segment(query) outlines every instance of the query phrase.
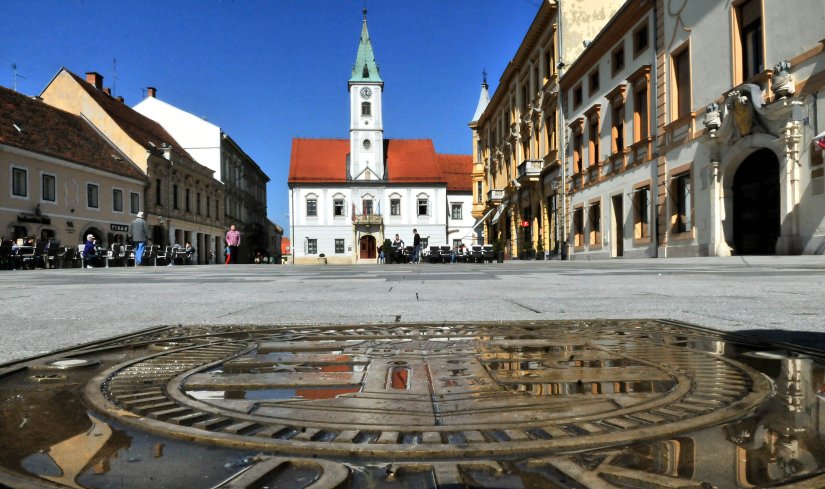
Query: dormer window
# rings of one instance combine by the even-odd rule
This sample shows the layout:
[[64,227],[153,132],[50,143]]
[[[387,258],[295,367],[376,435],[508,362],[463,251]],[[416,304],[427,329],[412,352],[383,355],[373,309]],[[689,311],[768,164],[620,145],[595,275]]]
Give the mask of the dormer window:
[[365,78],[369,78],[369,70],[367,65],[365,62],[365,64],[362,71],[362,77]]

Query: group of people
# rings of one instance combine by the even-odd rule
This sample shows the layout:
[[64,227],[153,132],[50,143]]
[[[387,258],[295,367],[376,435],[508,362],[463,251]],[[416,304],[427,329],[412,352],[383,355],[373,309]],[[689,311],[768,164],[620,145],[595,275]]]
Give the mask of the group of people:
[[[136,266],[141,265],[146,245],[150,235],[149,227],[146,221],[144,212],[140,211],[136,214],[136,218],[129,225],[129,236],[134,246],[134,260]],[[233,223],[225,236],[226,246],[226,264],[237,264],[238,249],[241,242],[241,235]],[[99,262],[100,252],[96,237],[90,233],[86,237],[82,253],[83,263],[86,268],[92,268]],[[195,254],[195,248],[187,241],[183,247],[187,261],[191,264]],[[175,261],[170,259],[168,265],[172,266]],[[181,248],[181,244],[175,244],[173,248]]]
[[[378,263],[385,263],[385,261],[388,257],[388,253],[392,253],[395,262],[399,264],[402,260],[403,252],[405,245],[399,234],[395,234],[395,239],[391,242],[392,250],[384,250],[383,246],[379,248]],[[413,229],[413,249],[410,258],[410,263],[420,263],[421,255],[421,239],[417,229]]]

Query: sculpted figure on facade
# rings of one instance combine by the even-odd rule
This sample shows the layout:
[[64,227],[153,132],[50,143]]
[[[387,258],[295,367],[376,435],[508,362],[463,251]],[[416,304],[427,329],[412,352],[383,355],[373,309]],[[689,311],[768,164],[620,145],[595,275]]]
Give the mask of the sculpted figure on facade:
[[787,60],[781,62],[774,66],[773,71],[771,90],[777,98],[785,98],[794,94],[795,92],[795,86],[792,75],[790,73],[791,64]]

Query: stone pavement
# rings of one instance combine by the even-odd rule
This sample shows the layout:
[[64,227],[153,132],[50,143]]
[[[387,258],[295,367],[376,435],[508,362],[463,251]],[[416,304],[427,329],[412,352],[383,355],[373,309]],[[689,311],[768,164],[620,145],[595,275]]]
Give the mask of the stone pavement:
[[672,319],[726,331],[738,331],[778,341],[788,341],[825,350],[825,256],[787,256],[555,262],[510,261],[503,264],[453,264],[328,266],[271,266],[265,265],[160,267],[10,271],[0,273],[0,301],[4,306],[0,325],[0,364],[84,343],[164,325],[255,324],[324,324],[488,321],[611,318],[655,318]]

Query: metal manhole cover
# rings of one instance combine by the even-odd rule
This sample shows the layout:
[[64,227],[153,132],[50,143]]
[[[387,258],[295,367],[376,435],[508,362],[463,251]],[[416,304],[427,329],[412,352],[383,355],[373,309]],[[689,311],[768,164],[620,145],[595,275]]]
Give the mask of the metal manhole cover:
[[748,487],[783,484],[789,487],[823,487],[823,364],[815,356],[670,322],[642,321],[535,322],[427,325],[169,327],[108,341],[1,369],[0,482],[13,487],[146,487],[148,473],[155,487],[207,488],[276,487],[346,488],[365,487],[593,488],[610,487]]

